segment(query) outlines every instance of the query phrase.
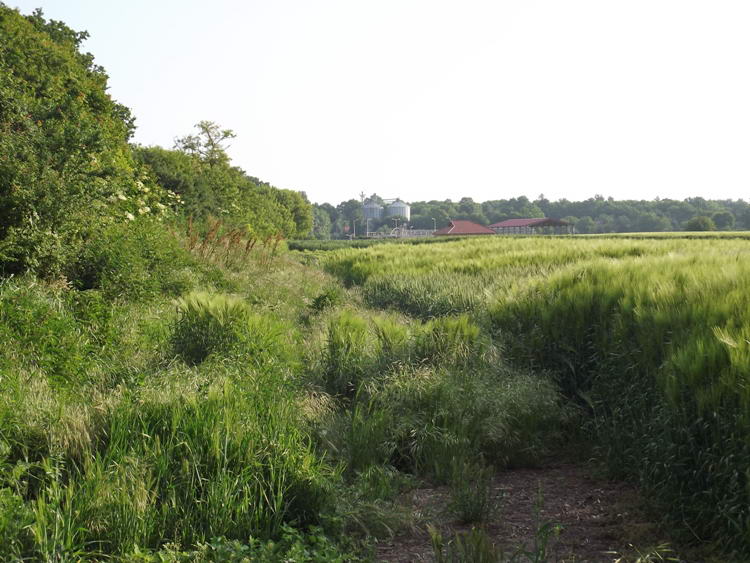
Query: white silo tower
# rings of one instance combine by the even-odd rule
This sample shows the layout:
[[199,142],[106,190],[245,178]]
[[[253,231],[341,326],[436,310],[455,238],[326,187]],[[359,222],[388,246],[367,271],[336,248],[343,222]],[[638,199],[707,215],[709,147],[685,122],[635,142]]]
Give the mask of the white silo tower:
[[376,220],[381,219],[383,212],[383,207],[375,201],[371,200],[363,204],[363,215],[365,219]]
[[398,199],[397,199],[388,205],[385,211],[385,217],[395,217],[397,216],[402,217],[407,221],[411,220],[410,219],[410,206],[406,203]]

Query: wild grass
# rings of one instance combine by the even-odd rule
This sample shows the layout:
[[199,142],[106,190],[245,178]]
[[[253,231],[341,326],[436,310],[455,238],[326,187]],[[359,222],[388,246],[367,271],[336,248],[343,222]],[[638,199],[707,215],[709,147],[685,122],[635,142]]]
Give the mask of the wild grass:
[[496,471],[493,467],[486,465],[482,459],[472,460],[454,458],[451,465],[452,472],[450,482],[451,497],[448,508],[455,513],[459,521],[464,524],[481,523],[497,517],[500,510],[500,497],[493,489],[493,477]]
[[[160,557],[198,557],[199,553],[312,554],[320,560],[356,560],[356,554],[337,545],[347,542],[334,525],[338,508],[334,491],[341,486],[340,471],[313,445],[309,425],[299,407],[304,391],[294,377],[300,371],[301,344],[294,321],[331,280],[317,272],[305,270],[306,277],[297,276],[301,268],[280,257],[261,264],[253,260],[244,273],[190,255],[180,248],[158,249],[159,241],[174,237],[166,231],[158,236],[123,233],[123,238],[111,237],[81,259],[103,275],[87,286],[80,277],[47,284],[31,278],[13,278],[0,281],[0,560],[156,560]],[[143,276],[170,270],[184,273],[191,283],[179,286]],[[120,293],[123,280],[132,280],[146,290]],[[279,299],[294,295],[283,307],[271,306],[264,293]],[[158,269],[139,269],[143,256],[151,256]],[[176,312],[173,297],[183,294]],[[131,247],[117,249],[118,240]]]
[[175,353],[185,361],[194,365],[202,362],[212,355],[241,357],[256,367],[261,367],[274,364],[289,368],[294,366],[294,356],[290,345],[294,338],[294,331],[287,330],[286,326],[269,316],[253,314],[247,302],[235,296],[200,292],[189,294],[177,300],[177,313],[172,336],[172,346]]
[[[750,372],[747,321],[750,242],[742,239],[502,238],[429,244],[382,244],[359,250],[336,250],[322,258],[328,270],[353,289],[345,290],[331,276],[282,254],[250,252],[242,263],[222,260],[221,249],[243,252],[230,236],[208,249],[223,236],[208,223],[194,243],[148,225],[134,233],[112,230],[83,255],[68,279],[51,283],[17,277],[0,281],[0,560],[114,559],[156,561],[160,558],[306,557],[310,560],[357,560],[350,538],[390,535],[411,521],[398,505],[398,494],[420,479],[452,485],[456,514],[468,521],[487,519],[493,505],[488,476],[498,468],[538,463],[582,423],[613,472],[640,480],[655,500],[702,537],[720,538],[737,554],[745,553],[749,535],[747,377]],[[481,538],[466,538],[460,552],[488,551]]]

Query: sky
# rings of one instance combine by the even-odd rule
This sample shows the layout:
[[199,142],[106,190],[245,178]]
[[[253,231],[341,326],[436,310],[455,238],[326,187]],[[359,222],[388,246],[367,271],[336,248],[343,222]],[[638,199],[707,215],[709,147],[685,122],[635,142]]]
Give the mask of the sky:
[[471,197],[478,201],[515,197],[581,200],[600,194],[617,199],[687,198],[750,199],[750,3],[746,0],[313,0],[119,0],[3,0],[26,14],[41,6],[46,16],[91,34],[84,46],[109,73],[110,94],[134,112],[137,128],[135,143],[170,147],[200,120],[211,120],[237,133],[228,151],[235,165],[278,187],[305,191],[312,202],[335,202],[358,197],[360,192],[411,201]]

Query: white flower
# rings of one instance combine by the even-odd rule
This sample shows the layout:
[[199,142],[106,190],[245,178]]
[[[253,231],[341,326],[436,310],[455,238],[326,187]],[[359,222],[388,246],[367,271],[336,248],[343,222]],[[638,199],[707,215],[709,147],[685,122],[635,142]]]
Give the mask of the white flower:
[[131,221],[135,219],[134,215],[131,213],[127,212],[125,215],[126,219],[129,221]]
[[150,207],[146,206],[139,208],[138,212],[140,213],[138,214],[143,214],[147,213],[151,211]]
[[127,200],[127,197],[123,194],[119,192],[117,194],[117,198],[122,201]]

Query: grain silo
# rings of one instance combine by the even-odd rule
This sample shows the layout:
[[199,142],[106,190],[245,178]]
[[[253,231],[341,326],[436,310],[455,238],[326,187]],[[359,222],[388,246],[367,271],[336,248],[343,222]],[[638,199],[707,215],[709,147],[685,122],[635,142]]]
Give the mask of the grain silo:
[[410,220],[410,206],[406,203],[398,199],[396,199],[385,208],[385,217],[401,217],[408,221]]
[[375,201],[371,200],[363,204],[363,215],[365,219],[376,220],[381,219],[383,212],[383,207]]

